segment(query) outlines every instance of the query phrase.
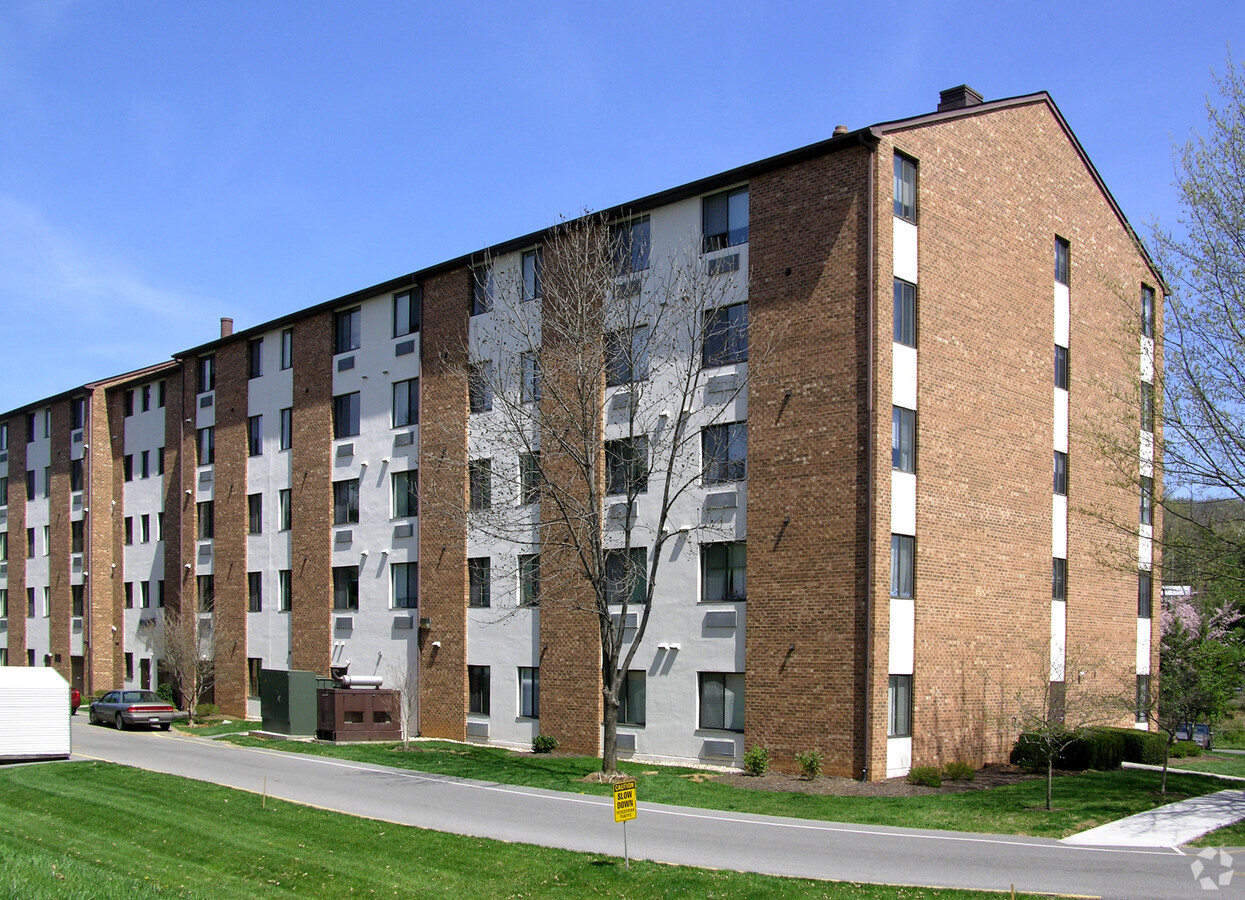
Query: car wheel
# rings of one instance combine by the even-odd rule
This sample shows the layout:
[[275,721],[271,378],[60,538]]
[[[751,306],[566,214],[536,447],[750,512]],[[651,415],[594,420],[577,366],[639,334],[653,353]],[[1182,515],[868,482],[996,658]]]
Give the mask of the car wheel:
[[125,730],[125,725],[124,720],[122,715],[119,711],[115,717],[115,725],[117,730],[121,731]]
[[90,709],[88,714],[89,724],[94,725],[99,725],[100,722],[95,713],[94,709]]
[[163,731],[169,731],[172,723],[161,723],[159,727]]

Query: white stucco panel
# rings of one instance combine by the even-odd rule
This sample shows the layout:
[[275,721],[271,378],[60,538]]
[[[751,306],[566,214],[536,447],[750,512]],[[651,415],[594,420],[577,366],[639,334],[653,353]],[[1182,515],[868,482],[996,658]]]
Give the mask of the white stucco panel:
[[1137,618],[1137,637],[1136,670],[1138,675],[1150,675],[1151,635],[1152,620],[1148,618]]
[[1054,289],[1054,343],[1065,348],[1069,347],[1070,315],[1070,299],[1068,286],[1055,282]]
[[1063,681],[1065,668],[1066,630],[1066,602],[1062,601],[1052,600],[1051,605],[1050,673],[1048,678],[1052,681]]
[[1142,336],[1140,340],[1140,379],[1143,381],[1152,382],[1154,377],[1154,368],[1155,346],[1154,339]]
[[1069,396],[1068,391],[1054,387],[1053,392],[1054,436],[1053,449],[1064,453],[1068,453],[1069,413]]
[[893,405],[915,410],[917,406],[917,352],[915,348],[892,342],[893,357],[892,362],[892,397]]
[[915,536],[916,490],[916,476],[912,473],[891,470],[891,533]]
[[887,778],[906,776],[911,768],[912,750],[912,737],[896,737],[887,739],[887,769],[886,774]]
[[1067,555],[1067,496],[1052,495],[1052,557],[1066,559]]
[[916,225],[899,218],[893,218],[894,277],[914,284],[918,284],[918,229]]
[[889,620],[889,649],[888,674],[900,675],[914,673],[914,600],[906,598],[891,598]]

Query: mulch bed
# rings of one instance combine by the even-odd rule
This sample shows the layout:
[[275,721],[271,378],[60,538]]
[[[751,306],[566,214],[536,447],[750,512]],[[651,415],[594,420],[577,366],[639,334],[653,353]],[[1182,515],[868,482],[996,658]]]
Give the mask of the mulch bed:
[[771,772],[762,776],[752,776],[741,774],[725,774],[711,777],[725,784],[744,789],[794,792],[817,795],[877,797],[902,797],[960,793],[991,788],[1040,777],[1018,767],[1007,765],[989,765],[977,771],[975,779],[971,781],[954,781],[944,780],[941,787],[937,788],[908,784],[903,777],[873,782],[865,782],[839,777],[823,777],[809,781],[794,775]]

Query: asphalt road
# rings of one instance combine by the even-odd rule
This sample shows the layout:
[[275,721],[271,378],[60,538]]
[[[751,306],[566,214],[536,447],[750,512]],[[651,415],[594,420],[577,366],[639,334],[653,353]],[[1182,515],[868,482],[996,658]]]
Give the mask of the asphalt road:
[[[1193,857],[1173,848],[1148,850],[1068,846],[1056,840],[829,823],[644,803],[641,784],[637,819],[626,826],[630,857],[689,865],[835,880],[1001,890],[1072,894],[1138,900],[1207,897],[1192,874]],[[121,731],[89,725],[81,714],[72,723],[74,758],[104,760],[211,782],[341,812],[437,830],[621,857],[623,828],[613,822],[611,799],[480,782],[259,748],[253,749],[174,733]],[[1245,896],[1245,873],[1217,896]],[[1203,874],[1219,875],[1219,862],[1210,860]]]

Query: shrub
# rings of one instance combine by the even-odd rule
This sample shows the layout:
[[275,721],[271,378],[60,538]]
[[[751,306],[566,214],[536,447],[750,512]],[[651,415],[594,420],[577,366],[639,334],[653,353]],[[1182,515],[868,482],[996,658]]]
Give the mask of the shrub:
[[532,743],[532,750],[536,753],[548,753],[554,750],[558,745],[556,738],[551,735],[540,733],[533,738]]
[[1118,730],[1103,728],[1092,728],[1085,733],[1084,738],[1090,750],[1089,767],[1101,771],[1117,770],[1124,758],[1125,748],[1125,741],[1122,735]]
[[906,779],[909,784],[926,786],[936,788],[942,785],[942,772],[937,766],[917,766],[910,769]]
[[156,692],[160,699],[173,706],[175,700],[173,687],[171,683],[164,682],[158,685]]
[[1162,765],[1166,755],[1167,736],[1159,732],[1149,732],[1123,728],[1104,729],[1121,735],[1125,745],[1123,759],[1126,761],[1151,765]]
[[1202,756],[1202,749],[1199,744],[1193,741],[1184,740],[1175,742],[1170,749],[1169,754],[1170,758],[1196,758]]
[[1046,745],[1035,733],[1025,732],[1019,735],[1010,755],[1010,763],[1033,771],[1046,770]]
[[216,704],[210,703],[200,703],[196,708],[195,715],[196,719],[201,719],[211,717],[217,715],[219,710]]
[[766,774],[770,768],[770,755],[768,749],[763,746],[758,745],[745,752],[743,759],[745,773],[752,776],[760,776]]
[[823,754],[818,748],[809,751],[795,754],[794,759],[802,777],[811,781],[820,775],[823,761]]
[[975,779],[975,768],[970,764],[963,762],[956,761],[947,763],[943,768],[943,774],[948,780],[957,781],[971,781]]

